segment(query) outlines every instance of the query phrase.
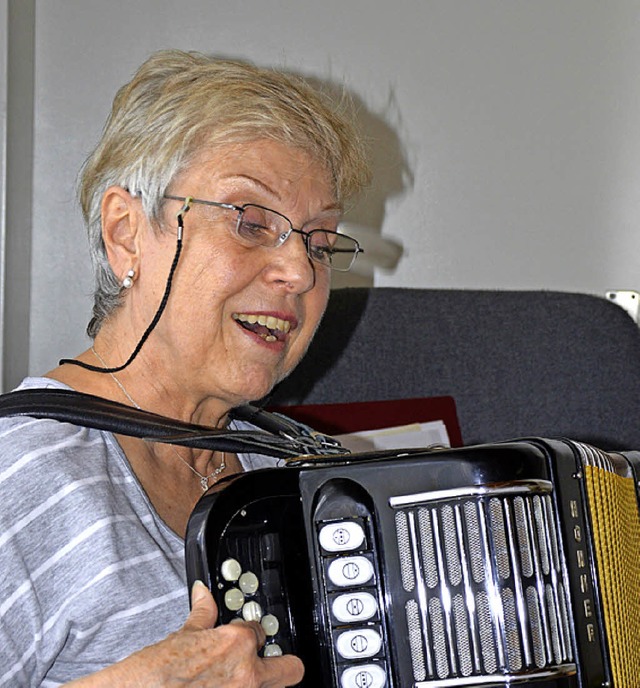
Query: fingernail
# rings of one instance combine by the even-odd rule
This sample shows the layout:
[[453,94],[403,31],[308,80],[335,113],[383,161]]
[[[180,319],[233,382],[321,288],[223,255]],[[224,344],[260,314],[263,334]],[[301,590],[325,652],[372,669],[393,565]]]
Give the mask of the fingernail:
[[207,587],[201,580],[196,580],[193,585],[191,593],[192,595],[192,603],[196,603],[204,597],[208,591]]

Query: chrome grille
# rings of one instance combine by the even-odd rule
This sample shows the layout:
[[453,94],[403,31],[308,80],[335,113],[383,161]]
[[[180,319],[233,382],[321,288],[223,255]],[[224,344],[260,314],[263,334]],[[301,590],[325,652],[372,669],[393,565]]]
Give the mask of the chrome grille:
[[413,673],[416,680],[421,681],[426,678],[426,671],[420,623],[419,611],[417,603],[413,600],[409,600],[405,607],[407,623],[408,637],[411,650]]
[[551,495],[551,484],[544,481],[531,481],[499,488],[448,497],[440,493],[431,500],[428,493],[389,500],[396,511],[396,529],[403,585],[407,598],[404,603],[415,682],[439,681],[438,685],[474,685],[482,677],[513,677],[543,670],[547,676],[564,675],[567,663],[572,662],[567,599],[563,582],[565,575],[558,547],[557,528]]

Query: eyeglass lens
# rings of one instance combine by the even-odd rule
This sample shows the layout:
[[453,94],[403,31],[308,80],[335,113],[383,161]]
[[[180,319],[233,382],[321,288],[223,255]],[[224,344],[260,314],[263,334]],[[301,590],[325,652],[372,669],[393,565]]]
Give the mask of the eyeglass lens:
[[[349,270],[359,249],[357,242],[349,237],[336,232],[336,218],[331,218],[326,221],[326,226],[322,228],[322,223],[307,231],[302,232],[309,258],[319,263],[340,271]],[[288,220],[283,216],[271,210],[257,206],[247,205],[239,215],[236,231],[239,238],[249,244],[271,247],[280,246],[289,236],[292,228]],[[293,230],[299,234],[301,230]]]

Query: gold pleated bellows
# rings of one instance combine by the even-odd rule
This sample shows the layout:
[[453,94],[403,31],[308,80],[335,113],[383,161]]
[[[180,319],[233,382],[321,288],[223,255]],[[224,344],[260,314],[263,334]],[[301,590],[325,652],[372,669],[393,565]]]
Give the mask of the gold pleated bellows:
[[584,474],[590,508],[597,572],[609,650],[614,686],[621,688],[634,688],[640,679],[640,564],[637,557],[640,550],[640,518],[634,478],[627,463],[621,459],[619,463],[610,455],[601,455],[592,461],[592,465],[585,464]]

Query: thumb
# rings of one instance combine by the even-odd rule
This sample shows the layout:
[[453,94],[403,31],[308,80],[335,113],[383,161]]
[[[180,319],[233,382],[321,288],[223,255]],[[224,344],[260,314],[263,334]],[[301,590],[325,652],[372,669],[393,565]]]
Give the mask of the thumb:
[[197,580],[192,587],[191,594],[191,603],[192,609],[183,627],[186,630],[201,630],[213,628],[218,616],[217,608],[215,602],[211,593],[205,584],[201,581]]

